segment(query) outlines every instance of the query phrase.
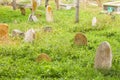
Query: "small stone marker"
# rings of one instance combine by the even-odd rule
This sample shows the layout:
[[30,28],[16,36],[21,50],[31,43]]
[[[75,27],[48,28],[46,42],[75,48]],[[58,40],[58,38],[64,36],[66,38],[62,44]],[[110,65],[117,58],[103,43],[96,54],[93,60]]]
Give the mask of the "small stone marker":
[[96,26],[97,21],[96,17],[93,17],[92,21],[92,25],[93,27]]
[[74,38],[74,44],[79,46],[83,45],[87,45],[87,38],[84,34],[79,32],[79,33],[76,34]]
[[30,14],[28,20],[29,21],[38,22],[38,21],[37,17],[33,14]]
[[51,6],[48,5],[46,9],[46,18],[47,22],[53,22],[53,15]]
[[39,55],[36,59],[37,63],[38,62],[44,61],[51,62],[51,59],[47,54],[43,53]]
[[44,32],[52,32],[52,27],[46,26],[47,27],[43,27]]
[[110,69],[112,65],[112,51],[110,45],[107,41],[103,42],[102,42],[99,46],[96,51],[95,61],[94,66],[96,69]]
[[25,34],[21,31],[17,29],[14,29],[12,32],[12,37],[19,37],[19,36],[23,37],[24,35]]
[[8,37],[8,25],[6,24],[1,24],[0,22],[0,40],[6,40]]
[[25,34],[25,36],[24,41],[27,42],[33,42],[33,41],[35,38],[35,31],[33,29],[29,29]]

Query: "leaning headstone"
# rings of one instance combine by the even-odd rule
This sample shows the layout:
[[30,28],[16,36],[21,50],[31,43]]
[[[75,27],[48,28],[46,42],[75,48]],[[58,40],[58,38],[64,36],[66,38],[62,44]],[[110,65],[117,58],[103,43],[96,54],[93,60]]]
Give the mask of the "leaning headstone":
[[86,45],[87,45],[87,37],[82,33],[77,33],[74,38],[74,44],[79,46]]
[[4,40],[8,39],[8,25],[6,24],[0,24],[0,40]]
[[24,36],[24,32],[21,31],[17,29],[14,29],[12,32],[12,37],[23,37]]
[[95,61],[94,66],[96,69],[110,69],[112,65],[112,51],[110,45],[107,41],[103,42],[102,42],[99,46],[96,51]]
[[35,31],[33,29],[29,29],[25,34],[25,36],[24,41],[27,42],[33,42],[35,38]]
[[53,15],[51,6],[48,5],[46,9],[46,21],[49,22],[53,22]]
[[43,62],[41,61],[51,62],[51,59],[47,54],[43,53],[41,54],[36,58],[36,62]]
[[92,22],[92,26],[94,27],[95,25],[96,27],[97,21],[96,17],[93,17]]

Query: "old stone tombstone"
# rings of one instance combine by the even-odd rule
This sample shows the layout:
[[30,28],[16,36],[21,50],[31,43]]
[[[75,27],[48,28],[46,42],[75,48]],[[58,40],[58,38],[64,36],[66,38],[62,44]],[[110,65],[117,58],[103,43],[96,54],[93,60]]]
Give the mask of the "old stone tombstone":
[[53,16],[52,9],[50,5],[48,5],[46,9],[46,21],[49,22],[53,22]]
[[43,62],[41,61],[51,62],[51,58],[46,54],[44,53],[42,53],[36,58],[36,62]]
[[4,40],[8,39],[8,26],[9,25],[5,24],[0,23],[0,40]]
[[29,29],[25,34],[25,36],[24,41],[27,42],[33,42],[35,38],[35,31],[33,29]]
[[94,66],[96,69],[110,69],[112,65],[112,51],[110,45],[107,41],[103,41],[105,42],[102,42],[99,46],[96,51],[95,61]]
[[21,31],[17,29],[14,29],[12,32],[12,37],[24,37],[24,32]]
[[79,32],[79,33],[76,34],[74,38],[74,44],[79,46],[86,45],[87,45],[87,38],[84,34]]
[[93,27],[96,26],[97,22],[97,18],[95,17],[93,17],[92,21],[92,25]]

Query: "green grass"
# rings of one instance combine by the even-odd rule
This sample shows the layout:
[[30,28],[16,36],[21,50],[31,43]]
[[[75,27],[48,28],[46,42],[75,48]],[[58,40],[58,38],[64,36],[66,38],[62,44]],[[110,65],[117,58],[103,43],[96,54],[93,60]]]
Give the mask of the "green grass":
[[[80,22],[76,24],[74,23],[75,19],[75,9],[69,10],[59,10],[57,11],[54,4],[52,4],[54,17],[54,22],[52,23],[47,23],[45,19],[45,10],[44,6],[39,7],[37,11],[36,10],[36,14],[40,14],[42,15],[38,17],[39,21],[39,22],[36,23],[27,21],[30,13],[30,9],[27,9],[27,12],[25,16],[21,15],[19,10],[13,11],[10,7],[0,6],[0,23],[7,23],[9,26],[9,34],[10,36],[13,29],[21,29],[19,30],[25,31],[31,28],[36,29],[40,29],[40,31],[36,33],[37,36],[34,42],[35,43],[25,43],[24,44],[23,39],[14,39],[10,37],[10,39],[9,44],[1,44],[0,47],[0,80],[119,80],[120,78],[120,17],[119,15],[115,15],[115,20],[111,20],[111,16],[104,14],[100,14],[100,9],[97,7],[88,6],[85,10],[82,6],[80,9]],[[98,71],[94,69],[94,61],[96,50],[99,44],[104,41],[108,41],[110,44],[112,48],[113,56],[112,66],[111,70],[107,71]],[[87,36],[88,40],[88,45],[86,46],[81,46],[81,47],[73,45],[73,43],[74,35],[78,32],[82,32]],[[35,60],[40,53],[46,53],[52,58],[52,62],[48,62],[38,63]],[[41,29],[46,26],[50,26],[53,28],[53,32],[49,33],[45,33],[41,31]],[[96,27],[92,27],[91,25],[91,21],[93,16],[96,16],[98,20],[98,23]],[[17,23],[14,22],[17,21]]]

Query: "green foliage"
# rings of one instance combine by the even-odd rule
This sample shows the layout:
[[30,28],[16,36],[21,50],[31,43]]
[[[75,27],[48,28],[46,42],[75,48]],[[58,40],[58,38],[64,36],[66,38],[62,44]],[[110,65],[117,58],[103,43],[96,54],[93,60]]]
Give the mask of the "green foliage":
[[[12,30],[15,29],[19,29],[23,31],[25,31],[29,29],[30,28],[39,29],[41,30],[36,33],[36,40],[32,43],[25,43],[24,44],[23,39],[13,39],[10,37],[10,41],[11,39],[12,43],[7,45],[0,45],[0,80],[119,80],[120,78],[120,37],[119,39],[120,33],[120,26],[119,28],[120,22],[120,17],[119,15],[115,15],[115,20],[111,20],[111,16],[104,14],[99,14],[100,10],[96,7],[89,6],[85,11],[81,6],[80,13],[80,22],[76,24],[74,23],[75,15],[75,11],[74,9],[70,10],[55,10],[54,3],[53,6],[54,23],[47,23],[45,19],[45,9],[43,5],[36,10],[36,14],[40,14],[42,16],[38,16],[39,22],[36,23],[27,21],[30,11],[28,8],[25,16],[21,15],[19,10],[13,11],[11,7],[0,6],[0,22],[3,23],[7,23],[9,26],[9,35],[10,35]],[[108,41],[111,45],[113,54],[112,68],[108,71],[103,71],[95,70],[93,66],[94,66],[94,59],[96,50],[99,44],[104,41]],[[73,43],[74,35],[78,32],[82,32],[87,35],[88,41],[88,45],[86,46],[77,46],[73,45]],[[45,53],[49,55],[52,59],[52,62],[46,62],[38,63],[35,61],[37,57],[40,53]],[[98,20],[98,23],[96,27],[92,27],[91,25],[91,21],[93,16],[96,16]],[[50,26],[51,28],[52,26],[53,32],[49,33],[42,32],[42,28],[46,26]]]

